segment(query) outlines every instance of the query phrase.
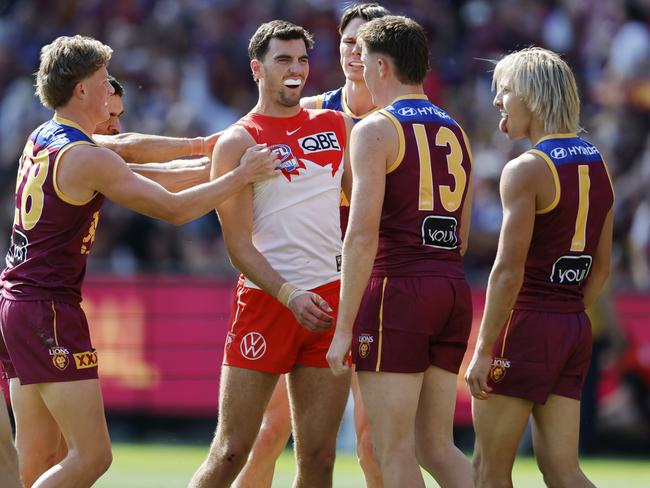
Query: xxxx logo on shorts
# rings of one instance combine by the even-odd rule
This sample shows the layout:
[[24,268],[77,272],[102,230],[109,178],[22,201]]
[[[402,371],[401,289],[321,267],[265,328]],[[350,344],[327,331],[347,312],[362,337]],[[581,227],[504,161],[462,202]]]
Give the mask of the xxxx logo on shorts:
[[64,347],[55,346],[50,348],[49,351],[50,356],[52,356],[52,362],[56,368],[62,371],[68,367],[69,363],[69,351]]
[[76,368],[79,369],[84,369],[88,368],[97,367],[97,356],[96,352],[92,351],[83,352],[72,354],[75,360]]
[[253,360],[259,359],[265,354],[267,347],[264,337],[258,332],[250,332],[243,337],[240,346],[240,352],[246,359]]
[[369,334],[361,334],[358,339],[359,344],[358,353],[361,358],[365,358],[369,355],[370,351],[370,345],[374,342],[374,337]]
[[492,365],[490,371],[490,377],[495,383],[501,381],[505,375],[507,370],[511,364],[510,360],[503,358],[493,358]]

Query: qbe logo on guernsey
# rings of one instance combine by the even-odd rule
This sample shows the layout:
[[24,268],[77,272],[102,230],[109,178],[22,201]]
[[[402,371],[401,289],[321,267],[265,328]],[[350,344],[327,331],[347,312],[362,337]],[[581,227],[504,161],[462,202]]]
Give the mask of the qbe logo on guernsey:
[[265,354],[267,347],[264,337],[258,332],[250,332],[243,337],[240,346],[240,351],[243,357],[250,360],[256,360],[261,358]]
[[311,135],[298,139],[298,143],[305,154],[307,154],[331,150],[341,150],[340,145],[335,132],[330,131],[328,132],[323,132]]

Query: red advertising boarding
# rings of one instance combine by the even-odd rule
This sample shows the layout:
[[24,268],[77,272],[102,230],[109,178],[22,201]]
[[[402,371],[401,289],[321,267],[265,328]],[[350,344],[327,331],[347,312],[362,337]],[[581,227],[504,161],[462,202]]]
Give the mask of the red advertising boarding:
[[[184,277],[95,277],[86,279],[83,307],[90,323],[93,342],[98,352],[100,377],[107,410],[115,412],[136,412],[154,415],[214,416],[218,403],[219,374],[234,282]],[[625,359],[628,365],[646,373],[650,384],[650,302],[645,295],[626,294],[615,297],[620,325],[626,330],[631,346]],[[470,397],[463,378],[475,341],[485,300],[484,291],[474,290],[474,321],[469,349],[459,375],[456,425],[463,426],[471,425]]]

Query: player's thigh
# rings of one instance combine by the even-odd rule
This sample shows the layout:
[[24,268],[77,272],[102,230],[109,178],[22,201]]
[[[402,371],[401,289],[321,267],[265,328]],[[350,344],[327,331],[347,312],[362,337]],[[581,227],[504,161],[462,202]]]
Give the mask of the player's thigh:
[[217,427],[218,435],[227,437],[235,435],[248,442],[252,442],[257,435],[266,408],[278,380],[279,374],[261,372],[238,367],[222,365],[219,406],[219,421]]
[[317,444],[321,442],[335,442],[336,437],[348,397],[350,385],[350,374],[333,376],[328,368],[302,367],[297,365],[288,376],[288,387],[291,406],[294,438],[297,443]]
[[406,440],[407,442],[414,441],[414,428],[418,405],[424,373],[360,372],[358,374],[359,384],[364,403],[373,434],[373,441],[379,450],[388,447],[392,442]]
[[424,374],[423,382],[418,405],[415,424],[416,442],[424,447],[428,445],[440,446],[448,442],[453,442],[453,420],[455,408],[457,381],[457,375],[432,365]]
[[528,421],[533,405],[530,401],[514,397],[493,394],[486,400],[472,399],[472,406],[473,420],[476,438],[475,445],[475,455],[482,465],[494,470],[505,471],[511,470],[519,443]]
[[[61,440],[61,429],[44,402],[37,384],[21,385],[19,379],[12,379],[10,383],[11,398],[16,426],[16,444],[21,455],[31,456],[34,450],[45,455],[48,451],[55,452]],[[27,459],[21,459],[22,463]]]
[[535,452],[540,465],[545,464],[547,468],[574,467],[578,465],[580,402],[570,398],[551,394],[544,405],[536,405],[533,409],[533,440]]
[[46,383],[37,385],[44,403],[61,430],[70,449],[74,449],[82,456],[87,453],[93,454],[110,450],[110,440],[107,428],[101,390],[97,378],[77,381]]

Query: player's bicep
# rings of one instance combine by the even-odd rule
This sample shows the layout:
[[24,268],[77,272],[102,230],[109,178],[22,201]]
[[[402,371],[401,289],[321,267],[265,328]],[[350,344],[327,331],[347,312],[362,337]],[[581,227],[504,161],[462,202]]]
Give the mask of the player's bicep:
[[[216,209],[218,214],[226,244],[230,252],[238,244],[250,242],[252,231],[253,209],[252,185],[248,185],[239,192],[223,202]],[[211,180],[224,175],[238,166],[240,160],[246,149],[255,142],[247,134],[243,134],[241,128],[234,127],[229,129],[220,137],[215,146],[212,156]]]
[[503,170],[500,187],[503,210],[503,220],[500,235],[496,261],[501,265],[513,269],[523,269],[531,242],[535,218],[535,192],[529,176],[521,165],[514,165],[510,162]]
[[377,129],[376,124],[370,124],[360,123],[352,129],[350,145],[351,149],[350,155],[351,165],[354,184],[352,189],[351,212],[348,233],[368,235],[376,235],[378,231],[385,190],[386,164],[386,149],[391,140],[386,140],[382,131]]
[[79,165],[79,169],[83,166],[84,175],[80,175],[88,181],[92,189],[100,193],[117,204],[146,215],[154,217],[159,217],[166,214],[164,211],[170,202],[170,194],[160,185],[140,175],[134,173],[118,155],[106,149],[97,149],[93,158],[83,165]]

